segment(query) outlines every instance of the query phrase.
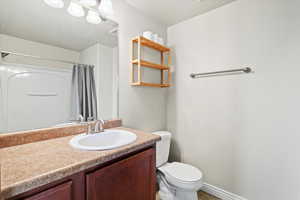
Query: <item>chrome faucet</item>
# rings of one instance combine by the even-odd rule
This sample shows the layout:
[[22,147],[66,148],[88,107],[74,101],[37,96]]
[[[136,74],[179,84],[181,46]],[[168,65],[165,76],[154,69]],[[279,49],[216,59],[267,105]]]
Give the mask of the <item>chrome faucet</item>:
[[102,119],[98,119],[100,120],[96,120],[95,125],[95,132],[104,132],[104,127],[105,121]]
[[104,127],[105,121],[102,119],[97,120],[88,122],[88,127],[87,134],[93,134],[101,132],[104,132]]

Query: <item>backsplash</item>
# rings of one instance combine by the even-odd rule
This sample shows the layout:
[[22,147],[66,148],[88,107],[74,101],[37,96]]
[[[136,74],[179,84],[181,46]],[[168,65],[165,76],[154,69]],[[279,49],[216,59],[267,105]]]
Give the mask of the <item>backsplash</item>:
[[[79,134],[82,133],[86,132],[88,126],[84,125],[73,125],[75,126],[70,126],[55,128],[36,129],[36,130],[25,131],[13,133],[1,134],[0,137],[0,148],[3,148],[30,143],[40,141],[62,137]],[[105,121],[104,129],[105,128],[111,128],[118,127],[122,126],[122,120],[118,119],[116,120],[111,120]]]

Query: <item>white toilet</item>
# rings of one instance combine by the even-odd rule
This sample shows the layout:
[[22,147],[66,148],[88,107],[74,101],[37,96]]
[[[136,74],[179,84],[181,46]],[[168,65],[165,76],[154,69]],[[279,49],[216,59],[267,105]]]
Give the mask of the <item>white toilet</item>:
[[198,200],[197,191],[202,187],[203,183],[202,176],[202,172],[198,169],[190,165],[178,162],[168,163],[168,159],[171,139],[171,133],[164,131],[160,131],[152,133],[161,136],[161,141],[158,142],[156,148],[156,157],[157,177],[160,189],[159,192],[159,196],[161,200]]

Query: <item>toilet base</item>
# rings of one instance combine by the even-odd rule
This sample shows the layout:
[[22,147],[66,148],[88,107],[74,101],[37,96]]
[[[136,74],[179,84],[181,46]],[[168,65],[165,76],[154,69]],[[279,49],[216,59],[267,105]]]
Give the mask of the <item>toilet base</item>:
[[196,192],[176,192],[175,194],[173,193],[167,193],[160,191],[159,192],[159,199],[162,200],[198,200],[198,197]]
[[184,190],[177,188],[173,187],[168,184],[167,184],[160,176],[158,180],[160,189],[159,192],[159,196],[160,200],[198,200],[197,191],[192,191]]

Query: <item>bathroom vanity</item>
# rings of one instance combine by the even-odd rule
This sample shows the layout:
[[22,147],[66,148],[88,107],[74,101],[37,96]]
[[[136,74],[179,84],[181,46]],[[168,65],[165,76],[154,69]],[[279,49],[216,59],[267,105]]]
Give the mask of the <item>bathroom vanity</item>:
[[1,183],[2,189],[0,194],[3,199],[17,200],[21,199],[30,200],[114,200],[154,200],[156,191],[155,143],[160,140],[159,136],[154,135],[135,130],[123,128],[117,128],[129,131],[137,135],[137,140],[133,143],[116,149],[101,151],[85,151],[74,149],[69,145],[69,141],[74,136],[67,136],[56,138],[20,145],[8,147],[0,149],[1,157]]
[[85,199],[90,200],[116,200],[120,199],[129,200],[155,200],[155,152],[153,147],[150,148],[139,151],[116,160],[111,161],[83,171],[46,185],[41,187],[36,188],[30,191],[20,195],[18,195],[9,199],[43,200],[81,200]]

